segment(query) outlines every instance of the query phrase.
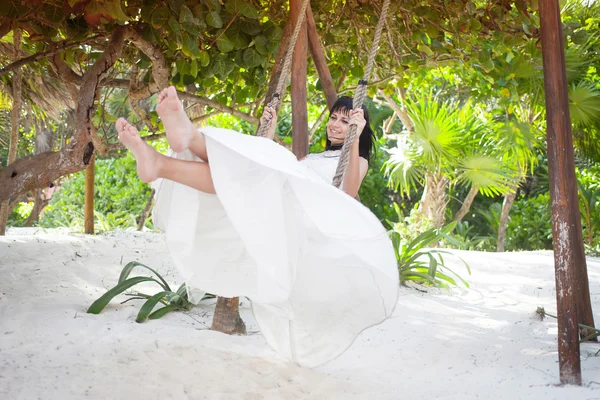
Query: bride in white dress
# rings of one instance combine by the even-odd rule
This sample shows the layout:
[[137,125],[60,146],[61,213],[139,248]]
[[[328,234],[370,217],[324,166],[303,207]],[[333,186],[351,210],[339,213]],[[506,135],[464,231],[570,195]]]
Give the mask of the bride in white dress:
[[[328,148],[324,153],[312,154],[300,161],[289,151],[271,140],[275,133],[276,117],[269,107],[260,121],[269,125],[267,138],[261,138],[218,128],[194,128],[185,113],[174,88],[170,87],[160,94],[157,110],[163,122],[174,157],[167,157],[157,152],[141,139],[136,129],[122,118],[118,120],[116,126],[120,139],[136,158],[139,178],[146,182],[156,181],[157,192],[153,218],[155,225],[166,232],[167,244],[174,262],[189,288],[231,298],[245,296],[251,300],[254,316],[268,344],[283,357],[305,366],[314,367],[329,361],[344,352],[364,329],[379,324],[392,314],[398,299],[399,279],[394,250],[385,229],[371,211],[354,199],[368,168],[372,133],[363,110],[352,110],[352,99],[341,98],[332,109],[327,126]],[[353,146],[340,191],[331,185],[343,142],[351,124],[356,124],[361,136]]]

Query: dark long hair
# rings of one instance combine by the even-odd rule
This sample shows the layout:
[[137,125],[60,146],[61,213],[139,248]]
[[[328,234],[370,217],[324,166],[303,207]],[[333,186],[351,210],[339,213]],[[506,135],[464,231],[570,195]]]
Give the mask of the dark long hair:
[[[373,147],[373,141],[374,133],[370,125],[370,121],[369,114],[365,106],[363,104],[362,108],[364,112],[364,117],[366,121],[366,124],[359,137],[359,156],[364,158],[368,161],[370,161],[371,151]],[[335,102],[330,111],[330,115],[335,112],[350,113],[353,108],[353,98],[346,96],[342,96]],[[327,139],[325,150],[334,150],[341,149],[342,145],[332,145],[329,139]]]

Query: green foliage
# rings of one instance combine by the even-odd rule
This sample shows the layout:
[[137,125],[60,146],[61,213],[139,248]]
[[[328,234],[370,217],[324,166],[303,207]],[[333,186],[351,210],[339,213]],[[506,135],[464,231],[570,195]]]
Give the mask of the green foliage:
[[359,195],[361,203],[370,209],[385,225],[397,215],[393,206],[393,201],[394,193],[390,189],[386,178],[383,173],[384,163],[388,156],[383,148],[384,139],[380,139],[377,144],[378,150],[373,153],[369,165],[369,171],[362,183],[359,191]]
[[[468,283],[457,274],[452,271],[445,263],[442,254],[451,254],[446,251],[435,249],[426,249],[429,247],[436,246],[441,240],[454,241],[448,234],[454,227],[456,223],[452,223],[441,229],[433,228],[425,231],[412,240],[408,240],[402,236],[401,232],[395,229],[390,233],[398,264],[401,284],[409,281],[441,287],[448,288],[451,286],[457,286],[457,280],[467,287],[469,287]],[[464,263],[469,275],[470,271],[468,265]]]
[[[147,282],[153,282],[159,285],[163,290],[153,295],[148,295],[141,293],[137,293],[133,294],[134,298],[145,298],[146,300],[140,309],[135,322],[141,323],[149,319],[158,319],[171,311],[180,310],[190,311],[193,306],[189,301],[185,284],[181,285],[176,292],[173,292],[168,284],[158,272],[147,266],[136,261],[132,261],[125,266],[121,273],[117,284],[98,299],[88,308],[87,312],[93,314],[99,314],[109,303],[113,298],[134,286],[140,283]],[[128,278],[135,267],[145,268],[154,274],[158,278],[139,276]],[[165,306],[153,312],[158,303],[162,303]],[[213,295],[207,294],[202,299],[213,298]]]
[[600,254],[600,238],[598,238],[598,233],[600,229],[600,167],[593,166],[586,169],[577,169],[579,207],[583,232],[584,243],[586,248],[586,253],[596,255]]
[[[94,197],[95,223],[98,232],[111,230],[137,227],[136,219],[142,213],[150,193],[150,187],[139,180],[135,167],[135,158],[128,152],[125,157],[110,159],[100,159],[96,161],[95,174],[95,193]],[[83,197],[85,182],[85,173],[83,171],[74,175],[61,185],[60,189],[56,191],[44,215],[39,222],[40,226],[48,228],[59,227],[68,227],[80,230],[83,226]]]
[[522,197],[515,200],[510,215],[510,219],[507,231],[506,250],[512,251],[521,250],[531,250],[552,249],[552,224],[550,206],[550,196],[548,192],[534,197],[526,198]]
[[397,147],[391,150],[391,156],[386,165],[386,173],[390,178],[390,183],[399,190],[401,194],[408,194],[411,189],[424,185],[427,176],[444,176],[452,182],[470,187],[475,186],[483,193],[489,196],[506,192],[514,179],[515,173],[511,166],[503,162],[498,140],[494,140],[495,130],[499,127],[491,121],[483,120],[477,112],[475,105],[439,100],[436,95],[430,93],[406,102],[407,111],[414,124],[413,130],[406,130],[399,139]]

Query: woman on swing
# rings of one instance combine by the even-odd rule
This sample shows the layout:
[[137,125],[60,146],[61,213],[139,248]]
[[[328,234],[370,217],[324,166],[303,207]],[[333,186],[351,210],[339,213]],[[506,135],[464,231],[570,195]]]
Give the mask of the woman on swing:
[[[174,86],[159,94],[157,111],[164,125],[169,144],[175,155],[171,157],[160,154],[141,139],[137,129],[121,118],[115,123],[120,139],[136,158],[138,175],[143,182],[156,182],[157,192],[153,218],[155,225],[166,232],[166,240],[171,255],[191,294],[196,290],[209,292],[225,297],[249,297],[255,318],[267,342],[284,357],[306,366],[317,366],[335,358],[348,348],[362,330],[380,323],[392,314],[398,295],[398,272],[394,252],[386,231],[374,215],[354,199],[367,172],[373,133],[369,125],[366,109],[352,110],[352,98],[339,98],[332,108],[327,126],[327,147],[324,153],[310,155],[299,162],[291,152],[272,141],[223,129],[206,127],[196,129],[185,113]],[[340,191],[331,185],[343,142],[353,123],[360,134],[352,148]],[[260,121],[268,126],[266,138],[274,139],[277,117],[273,109],[267,106]]]

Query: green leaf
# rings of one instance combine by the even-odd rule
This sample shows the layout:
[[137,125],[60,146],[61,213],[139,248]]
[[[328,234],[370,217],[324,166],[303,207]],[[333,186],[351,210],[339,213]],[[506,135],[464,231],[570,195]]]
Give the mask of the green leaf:
[[257,52],[261,54],[266,55],[269,53],[269,41],[265,36],[261,35],[260,35],[254,38],[254,44]]
[[231,51],[234,49],[234,45],[232,41],[224,34],[223,34],[217,39],[216,43],[218,48],[222,53],[226,53]]
[[209,65],[210,63],[210,57],[208,52],[206,51],[200,50],[199,53],[198,59],[201,67],[205,67]]
[[200,57],[200,52],[198,46],[198,42],[196,37],[187,32],[182,32],[182,50],[185,55],[191,58],[195,58]]
[[184,0],[167,0],[167,2],[172,10],[177,14],[180,14],[181,10],[181,9],[184,5]]
[[270,26],[265,32],[265,33],[267,37],[270,41],[279,41],[282,35],[283,31],[279,28],[275,26]]
[[210,10],[218,12],[222,11],[221,10],[221,4],[219,0],[205,0],[205,4],[206,2]]
[[250,37],[241,30],[241,25],[235,24],[230,27],[227,31],[227,37],[233,42],[235,49],[242,49],[248,47],[251,41]]
[[216,59],[211,65],[211,69],[214,75],[216,75],[220,77],[223,77],[227,75],[227,68],[224,60]]
[[193,24],[195,18],[192,12],[188,7],[184,5],[184,6],[181,7],[181,10],[179,16],[179,22],[180,24],[187,23]]
[[198,63],[196,59],[193,59],[190,64],[189,69],[189,74],[195,78],[197,77],[198,71]]
[[260,15],[257,9],[252,6],[252,5],[248,3],[243,0],[231,0],[226,3],[226,10],[232,13],[238,13],[248,18],[253,19],[257,19]]
[[182,75],[190,73],[190,65],[189,65],[187,60],[177,60],[176,63],[176,70]]
[[417,50],[422,52],[431,57],[434,54],[430,47],[424,44],[418,44],[417,46]]
[[215,11],[210,11],[207,15],[205,20],[208,25],[218,29],[222,28],[223,24],[223,22],[219,13]]
[[131,287],[139,283],[153,281],[161,284],[154,279],[150,277],[135,277],[123,281],[118,284],[114,287],[109,290],[103,295],[98,299],[88,308],[87,313],[95,314],[99,314],[114,297],[120,294]]
[[257,21],[249,20],[243,20],[239,22],[240,28],[244,33],[245,33],[253,37],[257,35],[262,31],[262,27],[261,26]]
[[182,32],[181,31],[180,26],[175,17],[171,16],[169,19],[168,24],[172,32],[176,34],[181,35]]
[[171,292],[163,291],[156,294],[151,297],[143,304],[138,313],[136,320],[136,322],[141,323],[147,320],[149,315],[157,304]]
[[162,281],[162,285],[165,290],[170,291],[171,290],[168,284],[157,271],[147,266],[136,261],[132,261],[127,264],[126,265],[121,272],[118,283],[125,281],[131,273],[135,267],[141,267],[147,269],[153,273]]
[[172,311],[178,310],[178,307],[170,305],[161,308],[157,310],[148,316],[148,319],[155,320],[153,319],[158,319],[162,317],[168,313]]
[[157,29],[167,25],[171,16],[170,12],[167,7],[158,7],[152,14],[152,23],[153,27]]
[[249,48],[244,51],[243,56],[244,63],[247,69],[248,68],[253,68],[261,64],[263,60],[263,57],[257,52],[253,49]]
[[184,282],[183,285],[182,283],[178,289],[177,289],[176,293],[181,296],[184,297],[184,295],[187,299],[187,290],[186,285]]

